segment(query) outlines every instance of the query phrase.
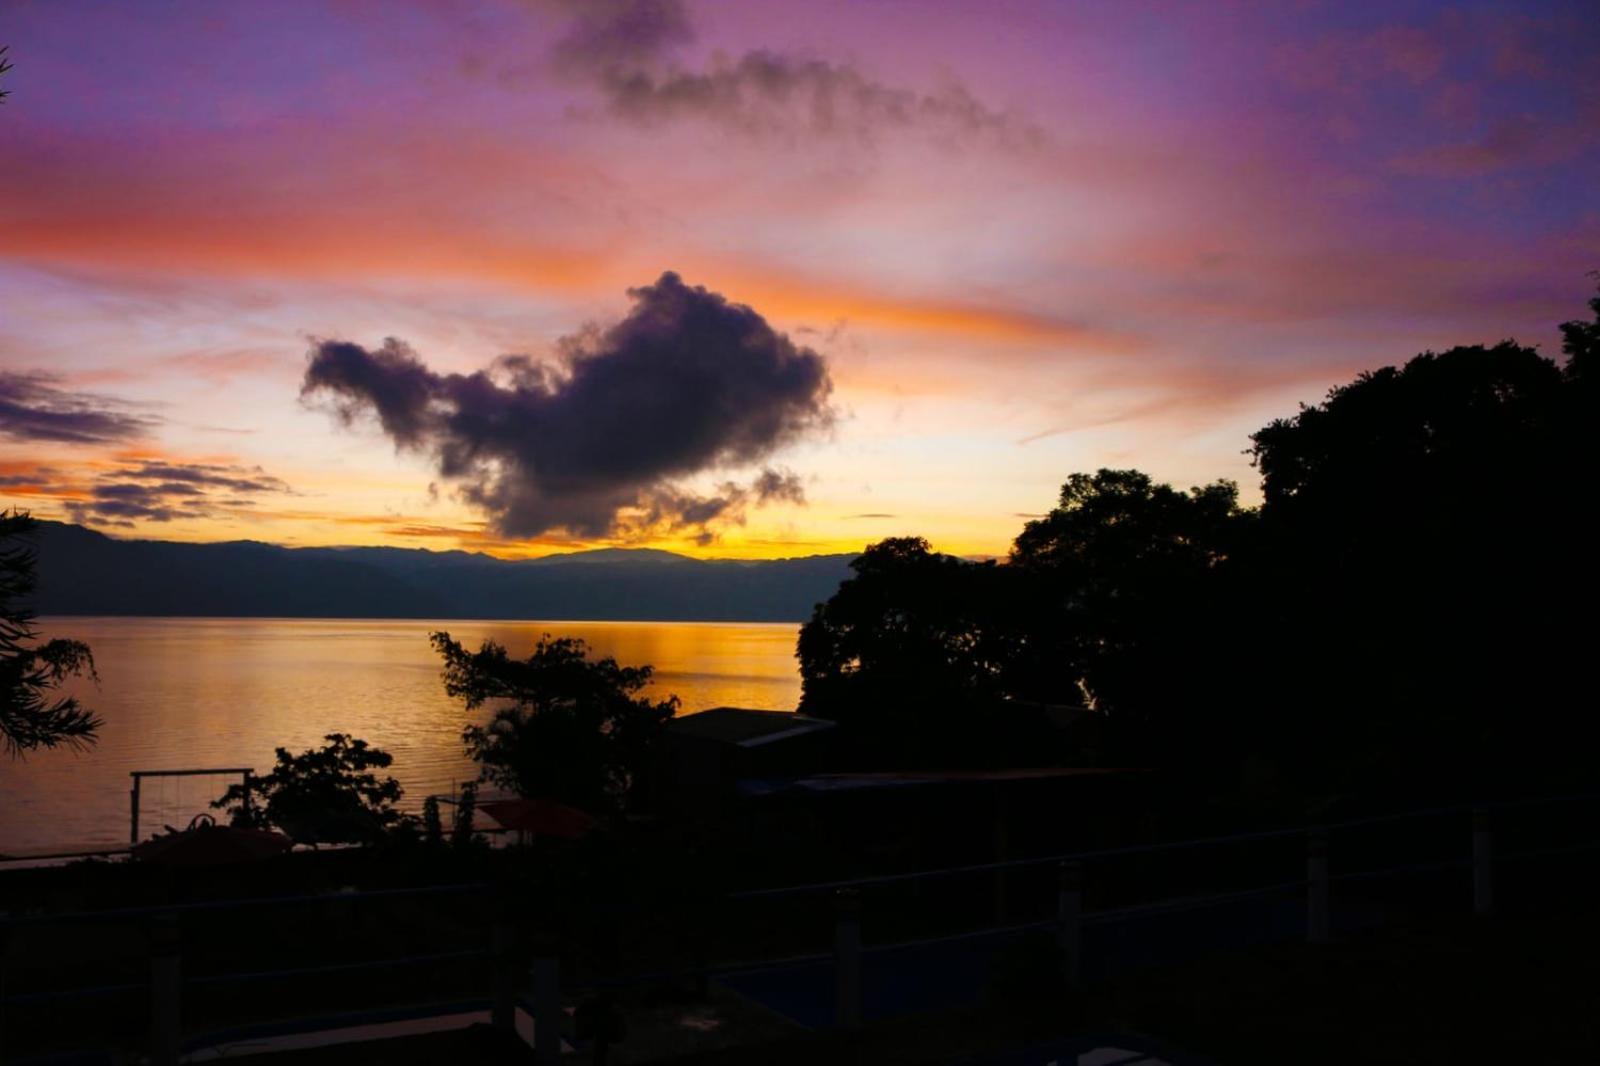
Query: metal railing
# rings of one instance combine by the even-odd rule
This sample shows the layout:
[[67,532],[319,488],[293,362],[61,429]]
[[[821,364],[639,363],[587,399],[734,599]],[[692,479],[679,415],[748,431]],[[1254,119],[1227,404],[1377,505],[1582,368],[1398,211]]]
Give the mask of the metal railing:
[[[1073,988],[1084,981],[1085,929],[1262,899],[1302,896],[1304,940],[1322,944],[1332,938],[1336,885],[1469,869],[1471,912],[1482,917],[1495,911],[1496,869],[1506,862],[1600,851],[1600,841],[1583,841],[1495,854],[1493,813],[1535,806],[1595,802],[1600,796],[1586,795],[1419,809],[1304,826],[1122,846],[741,891],[724,896],[727,901],[757,903],[825,895],[831,908],[832,942],[829,950],[594,978],[582,987],[598,991],[687,978],[727,978],[833,964],[834,1025],[849,1027],[862,1022],[863,959],[877,954],[1043,932],[1052,933],[1064,984]],[[184,976],[177,929],[185,914],[492,892],[495,884],[476,882],[386,889],[212,900],[54,913],[0,915],[0,938],[33,925],[146,921],[151,932],[149,982],[117,982],[63,989],[14,992],[0,987],[0,1010],[149,992],[149,1061],[160,1066],[178,1063],[183,1053],[216,1043],[219,1033],[183,1035],[184,990],[393,968],[484,962],[483,999],[464,1002],[488,1007],[494,1025],[511,1030],[518,1007],[534,1017],[535,1053],[542,1062],[554,1063],[559,1052],[562,982],[559,961],[550,955],[535,957],[531,967],[518,960],[514,935],[497,913],[485,945],[374,958]],[[1030,921],[992,924],[869,945],[862,940],[864,891],[1052,866],[1056,871],[1055,906],[1049,916]],[[1304,841],[1304,876],[1222,891],[1195,893],[1091,910],[1085,908],[1084,889],[1089,864],[1138,856],[1164,855],[1299,838]],[[1331,833],[1431,818],[1453,819],[1470,814],[1470,830],[1460,838],[1467,854],[1459,857],[1333,872],[1330,862]],[[377,1015],[368,1011],[318,1018],[317,1025],[356,1024]],[[458,1002],[425,1009],[462,1008]]]

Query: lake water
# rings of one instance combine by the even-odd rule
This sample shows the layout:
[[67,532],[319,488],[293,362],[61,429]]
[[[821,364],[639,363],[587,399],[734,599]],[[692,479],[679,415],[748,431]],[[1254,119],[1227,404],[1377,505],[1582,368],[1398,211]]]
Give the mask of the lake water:
[[[652,664],[656,670],[650,696],[678,695],[684,713],[721,705],[790,710],[798,703],[800,683],[794,654],[797,624],[138,618],[70,618],[41,619],[42,633],[87,641],[95,655],[101,684],[72,686],[105,720],[98,745],[85,752],[37,752],[20,761],[0,756],[0,855],[125,845],[128,839],[130,770],[217,767],[270,768],[278,745],[297,752],[318,744],[325,733],[345,731],[393,754],[391,772],[407,789],[406,807],[416,807],[429,792],[447,792],[476,774],[462,752],[460,736],[469,714],[443,692],[439,660],[427,641],[430,630],[446,629],[470,648],[491,637],[524,656],[541,634],[576,636],[625,665]],[[184,825],[236,778],[147,778],[141,803],[141,826]]]

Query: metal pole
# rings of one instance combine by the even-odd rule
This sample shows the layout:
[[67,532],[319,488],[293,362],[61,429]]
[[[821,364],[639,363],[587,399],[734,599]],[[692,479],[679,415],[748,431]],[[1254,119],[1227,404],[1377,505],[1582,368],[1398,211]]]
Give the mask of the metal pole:
[[534,1009],[534,1058],[538,1066],[558,1066],[561,1057],[562,1019],[559,960],[551,955],[534,958],[531,968],[532,989]]
[[1473,810],[1473,904],[1475,916],[1488,917],[1493,911],[1493,869],[1492,830],[1489,812],[1486,808],[1480,807]]
[[142,776],[137,772],[131,772],[132,783],[130,794],[130,806],[131,810],[130,827],[130,847],[139,844],[139,829],[140,799]]
[[177,913],[167,912],[156,917],[151,929],[151,981],[150,1060],[153,1066],[178,1066],[181,1053],[181,994],[182,988],[179,923]]
[[1083,865],[1078,861],[1065,861],[1058,865],[1058,911],[1057,942],[1060,954],[1062,976],[1069,988],[1077,988],[1081,981],[1082,932],[1081,928]]
[[860,1025],[862,1009],[861,948],[861,906],[859,894],[855,889],[840,889],[835,894],[835,1025],[843,1029]]
[[1327,943],[1331,937],[1328,838],[1326,829],[1319,827],[1309,830],[1307,840],[1307,941],[1314,944]]

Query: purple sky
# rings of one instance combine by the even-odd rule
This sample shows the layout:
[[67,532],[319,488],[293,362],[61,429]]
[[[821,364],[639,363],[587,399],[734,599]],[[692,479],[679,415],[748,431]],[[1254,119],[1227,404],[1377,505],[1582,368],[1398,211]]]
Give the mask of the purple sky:
[[[1600,258],[1600,99],[1590,3],[1104,3],[889,0],[795,4],[567,0],[124,5],[11,0],[0,20],[13,63],[0,116],[0,501],[129,535],[548,551],[569,544],[649,543],[709,554],[806,555],[910,531],[958,553],[998,553],[1073,471],[1132,465],[1182,485],[1231,476],[1254,498],[1247,433],[1358,372],[1431,348],[1516,337],[1557,353],[1555,323],[1579,315]],[[685,381],[677,334],[631,350],[651,300],[627,295],[667,272],[756,314],[771,376]],[[330,416],[327,390],[303,393],[309,349],[332,338],[375,352],[389,335],[405,341],[430,385],[427,432],[402,440],[356,403],[349,424]],[[569,470],[545,438],[593,413],[571,380],[617,381],[610,368],[642,367],[633,389],[609,386],[596,417],[657,426],[635,410],[685,410],[682,433],[703,441],[666,465],[643,438],[604,464]],[[788,345],[825,361],[828,388],[774,394]],[[749,346],[713,323],[693,335],[713,377]],[[554,368],[519,380],[505,367],[472,379],[508,352]],[[532,503],[511,522],[494,486]],[[466,426],[475,410],[520,422]],[[767,473],[794,489],[756,491]]]

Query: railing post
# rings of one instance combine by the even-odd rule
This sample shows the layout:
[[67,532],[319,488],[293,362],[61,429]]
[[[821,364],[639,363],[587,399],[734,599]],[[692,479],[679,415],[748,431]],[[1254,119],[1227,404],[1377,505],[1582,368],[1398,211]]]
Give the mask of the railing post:
[[557,1066],[561,1059],[562,1017],[559,959],[552,955],[541,955],[533,960],[530,970],[534,1011],[534,1060],[541,1066]]
[[515,1032],[516,986],[518,976],[514,948],[514,929],[500,916],[491,928],[491,955],[492,977],[491,1023],[495,1028],[510,1032]]
[[1309,943],[1318,944],[1327,943],[1330,938],[1330,899],[1328,841],[1327,829],[1315,827],[1308,831],[1307,840],[1306,876],[1307,882],[1307,939]]
[[1478,807],[1473,810],[1473,905],[1475,916],[1488,917],[1493,911],[1493,873],[1492,830],[1488,808]]
[[511,883],[503,878],[495,882],[490,894],[491,918],[490,942],[491,988],[491,1024],[497,1028],[514,1034],[516,1025],[515,1014],[520,982],[525,978],[518,960],[526,957],[518,950],[518,931],[514,920],[516,913],[516,897]]
[[861,907],[859,893],[852,889],[840,889],[835,894],[835,939],[834,943],[835,965],[835,1025],[843,1029],[860,1025],[862,1003],[861,950]]
[[180,929],[176,912],[167,912],[157,916],[151,927],[151,980],[150,1059],[152,1066],[177,1066],[181,1052],[181,996],[182,990]]
[[1082,969],[1082,932],[1081,928],[1083,867],[1080,861],[1063,861],[1058,867],[1057,945],[1059,950],[1062,976],[1069,989],[1078,987],[1081,981]]

